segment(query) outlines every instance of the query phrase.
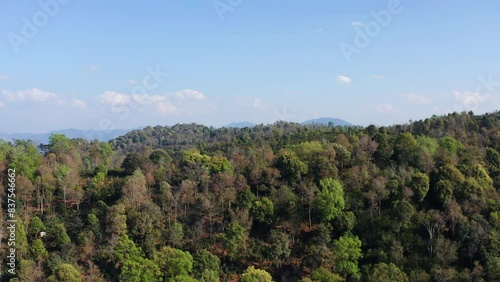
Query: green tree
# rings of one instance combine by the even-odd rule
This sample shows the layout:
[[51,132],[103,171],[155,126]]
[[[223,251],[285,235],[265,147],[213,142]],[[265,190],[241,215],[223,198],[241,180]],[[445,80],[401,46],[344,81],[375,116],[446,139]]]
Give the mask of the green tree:
[[124,170],[124,174],[130,175],[136,171],[142,165],[144,161],[142,157],[138,154],[136,153],[132,153],[127,155],[123,162],[121,166]]
[[151,261],[151,260],[140,257],[136,257],[125,260],[121,266],[120,279],[120,281],[133,282],[160,281],[161,276],[158,265]]
[[273,281],[271,275],[266,271],[261,269],[257,269],[253,267],[255,266],[250,266],[250,267],[246,269],[244,273],[241,275],[240,282],[271,282]]
[[166,228],[164,234],[166,235],[166,239],[168,243],[175,247],[180,247],[183,239],[184,237],[184,233],[183,226],[181,223],[177,222],[173,222],[170,226]]
[[345,165],[349,163],[351,159],[352,154],[351,153],[345,146],[337,143],[332,144],[332,145],[335,151],[335,158],[338,162],[340,166],[341,171],[343,171]]
[[322,219],[323,220],[328,221],[333,219],[340,215],[345,206],[344,195],[342,184],[339,181],[329,178],[320,181],[320,191],[317,196],[314,202],[314,205],[318,211]]
[[136,246],[134,242],[126,235],[122,235],[117,239],[117,243],[113,251],[109,251],[104,255],[109,261],[114,262],[115,267],[119,268],[120,274],[120,281],[157,281],[161,275],[160,269],[156,263],[144,257],[144,254],[141,248]]
[[422,202],[429,190],[429,178],[426,174],[422,173],[417,173],[412,177],[411,182],[411,187],[414,193],[414,196],[417,201],[418,202]]
[[38,216],[34,216],[30,221],[28,226],[28,230],[27,234],[29,238],[33,238],[37,236],[40,233],[38,232],[45,231],[46,229],[46,227]]
[[37,149],[31,142],[19,140],[16,140],[15,143],[14,148],[10,157],[10,167],[16,170],[16,175],[22,175],[26,177],[33,183],[35,182],[35,178],[38,167],[41,163],[42,157]]
[[251,207],[250,211],[253,216],[257,222],[263,223],[266,224],[271,224],[273,220],[274,210],[274,205],[272,201],[268,198],[267,197],[263,197],[263,198],[254,201]]
[[156,149],[150,154],[149,159],[154,163],[158,165],[163,165],[167,162],[173,161],[172,160],[172,159],[168,154],[167,152],[161,149]]
[[162,273],[164,274],[165,278],[173,278],[180,275],[185,275],[190,276],[193,269],[193,258],[189,252],[165,246],[160,251],[156,251],[153,255],[153,261],[159,266]]
[[82,281],[80,275],[80,274],[73,266],[73,265],[65,263],[61,263],[56,269],[55,268],[54,275],[49,278],[50,281],[71,282],[78,282]]
[[246,247],[246,238],[247,236],[245,228],[240,225],[238,222],[233,222],[226,227],[223,236],[222,234],[222,239],[224,247],[227,250],[229,259],[234,261],[241,257]]
[[33,256],[33,258],[37,261],[43,260],[44,258],[48,257],[48,253],[43,243],[40,239],[36,239],[32,242],[31,247],[31,252]]
[[487,148],[486,151],[486,160],[489,166],[488,168],[492,175],[500,175],[500,153],[493,148]]
[[403,163],[414,164],[417,156],[419,147],[417,142],[413,136],[410,132],[401,133],[397,138],[395,142],[394,149],[394,157],[398,162]]
[[368,279],[369,282],[407,282],[408,278],[406,274],[400,269],[392,263],[387,264],[382,262],[375,265]]
[[211,253],[208,250],[202,249],[195,253],[193,260],[193,267],[195,276],[199,281],[206,282],[215,282],[219,281],[220,267],[220,259],[216,256]]
[[124,205],[120,203],[121,204],[116,204],[111,207],[107,208],[106,223],[106,232],[110,238],[117,238],[126,234],[127,232],[127,221],[126,210]]
[[63,153],[71,148],[71,140],[67,138],[64,134],[51,134],[49,138],[49,145],[51,152],[53,152],[57,154]]
[[344,279],[337,274],[331,272],[325,268],[323,267],[319,267],[312,272],[312,276],[311,277],[313,282],[341,282],[346,280]]
[[302,175],[306,174],[308,171],[308,166],[303,162],[299,158],[295,152],[289,149],[283,149],[279,151],[277,163],[277,167],[280,171],[283,179],[287,180],[292,184],[300,180]]
[[345,235],[334,241],[334,246],[335,266],[336,272],[340,273],[345,276],[351,275],[355,276],[359,275],[358,259],[362,257],[362,251],[361,249],[362,243],[357,236],[347,235]]
[[278,268],[280,268],[283,262],[289,257],[291,252],[289,244],[289,236],[286,234],[277,230],[271,230],[269,237],[269,246],[267,250],[268,256],[271,260],[275,261]]
[[451,137],[447,136],[448,137],[444,137],[439,141],[439,145],[445,148],[450,154],[455,155],[456,155],[461,151],[465,149],[464,145],[462,144],[457,140]]
[[224,156],[221,156],[217,155],[210,158],[210,169],[212,173],[212,174],[223,173],[227,173],[232,174],[234,170],[234,169],[230,161]]

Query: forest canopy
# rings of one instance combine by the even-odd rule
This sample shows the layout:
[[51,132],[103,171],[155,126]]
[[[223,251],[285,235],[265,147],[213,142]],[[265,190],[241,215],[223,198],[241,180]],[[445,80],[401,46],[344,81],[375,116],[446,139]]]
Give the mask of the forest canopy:
[[[500,281],[500,112],[478,115],[463,112],[386,127],[371,126],[363,127],[307,126],[286,122],[243,128],[215,128],[194,124],[148,127],[105,142],[70,139],[58,134],[51,136],[48,149],[42,152],[30,141],[0,142],[0,158],[2,214],[5,223],[8,169],[16,170],[16,229],[18,276],[23,281]],[[4,266],[3,281],[11,279]]]

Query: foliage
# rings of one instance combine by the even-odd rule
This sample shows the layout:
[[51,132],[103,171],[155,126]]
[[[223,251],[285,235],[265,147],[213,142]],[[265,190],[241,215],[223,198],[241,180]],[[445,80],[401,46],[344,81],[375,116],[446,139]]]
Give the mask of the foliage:
[[274,205],[272,201],[268,198],[267,197],[263,197],[263,198],[254,201],[252,205],[250,210],[256,221],[262,223],[267,224],[271,224],[273,219],[274,209]]
[[[31,141],[0,142],[0,170],[3,187],[2,208],[5,219],[16,218],[16,251],[20,280],[32,281],[234,281],[240,272],[242,281],[275,278],[282,281],[500,281],[500,112],[481,115],[455,113],[388,127],[361,127],[307,126],[286,122],[240,129],[207,127],[194,124],[147,127],[106,142],[71,139],[55,134],[50,139],[49,150],[38,150]],[[9,215],[9,169],[16,169],[15,214]]]
[[313,282],[340,282],[344,281],[344,279],[338,275],[331,272],[325,268],[324,267],[320,267],[313,271],[312,276],[312,278],[311,276]]
[[183,276],[190,275],[192,271],[193,267],[193,258],[190,253],[177,249],[169,247],[164,247],[159,251],[155,252],[153,255],[153,260],[160,268],[162,272],[166,278],[173,278],[177,276]]
[[81,281],[80,274],[73,266],[74,265],[63,263],[56,268],[54,272],[54,275],[51,280],[49,277],[49,280],[57,281],[72,282],[77,282]]
[[346,276],[349,275],[357,275],[359,271],[358,264],[358,259],[362,257],[362,253],[361,248],[362,243],[357,236],[348,235],[344,235],[334,242],[334,254],[336,258],[335,262],[336,266],[335,265],[336,271]]
[[195,277],[200,281],[205,282],[215,282],[219,281],[220,269],[220,259],[205,249],[203,249],[196,252],[194,256],[193,267],[195,273]]
[[266,271],[261,269],[257,269],[253,267],[255,266],[250,266],[250,267],[246,269],[244,273],[241,275],[240,282],[271,282],[273,281],[271,275]]
[[369,277],[369,282],[407,282],[408,278],[406,274],[402,271],[395,265],[392,263],[387,264],[385,263],[377,263],[374,267]]
[[316,208],[320,214],[323,220],[328,221],[333,219],[340,215],[345,206],[343,187],[339,181],[329,178],[320,181],[320,190],[314,203]]

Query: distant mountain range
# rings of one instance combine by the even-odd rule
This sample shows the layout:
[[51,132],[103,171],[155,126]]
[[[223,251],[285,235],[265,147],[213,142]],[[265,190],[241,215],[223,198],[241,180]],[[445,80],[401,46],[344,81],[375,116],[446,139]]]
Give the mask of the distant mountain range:
[[[321,118],[313,119],[305,121],[300,124],[305,125],[328,125],[332,123],[336,126],[351,126],[352,124],[344,120],[336,118],[323,117]],[[252,127],[257,125],[254,123],[246,121],[242,122],[234,122],[227,125],[224,127],[237,128]]]
[[234,122],[227,125],[224,127],[233,128],[239,128],[252,127],[256,126],[256,124],[251,122],[245,121],[243,122]]
[[49,137],[53,134],[63,134],[67,137],[71,139],[76,138],[82,138],[90,141],[96,139],[100,141],[108,141],[115,138],[125,134],[131,131],[127,129],[105,130],[87,130],[69,129],[61,130],[53,131],[46,133],[26,133],[4,134],[0,134],[0,139],[7,141],[12,141],[15,139],[19,139],[26,140],[31,139],[34,143],[39,144],[49,144]]
[[[31,140],[36,144],[49,144],[49,137],[53,134],[62,134],[71,139],[78,138],[82,138],[90,141],[96,139],[100,141],[109,141],[125,134],[135,129],[98,130],[89,130],[68,129],[64,130],[58,130],[45,133],[26,133],[4,134],[0,133],[0,139],[7,141],[12,141],[16,139]],[[349,126],[353,124],[341,119],[323,117],[325,118],[321,118],[308,120],[301,123],[303,125],[329,125],[331,121],[336,126]],[[224,127],[235,128],[243,128],[256,126],[255,123],[246,121],[242,122],[234,122],[227,125]],[[135,128],[140,129],[142,128]]]
[[341,119],[335,118],[322,117],[322,118],[313,119],[305,121],[300,124],[305,125],[328,125],[331,123],[332,123],[336,126],[352,126],[352,124],[346,121]]

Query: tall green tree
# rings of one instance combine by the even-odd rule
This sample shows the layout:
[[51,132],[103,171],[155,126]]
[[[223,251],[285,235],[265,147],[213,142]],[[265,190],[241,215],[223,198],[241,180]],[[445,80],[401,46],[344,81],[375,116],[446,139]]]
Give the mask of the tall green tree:
[[361,248],[362,244],[361,240],[357,236],[347,235],[345,235],[334,241],[335,268],[337,272],[345,276],[359,276],[358,260],[362,257],[362,252]]
[[344,193],[342,185],[338,180],[328,178],[320,181],[320,191],[317,196],[315,202],[314,200],[314,205],[320,215],[322,220],[328,221],[333,219],[339,216],[345,207]]

